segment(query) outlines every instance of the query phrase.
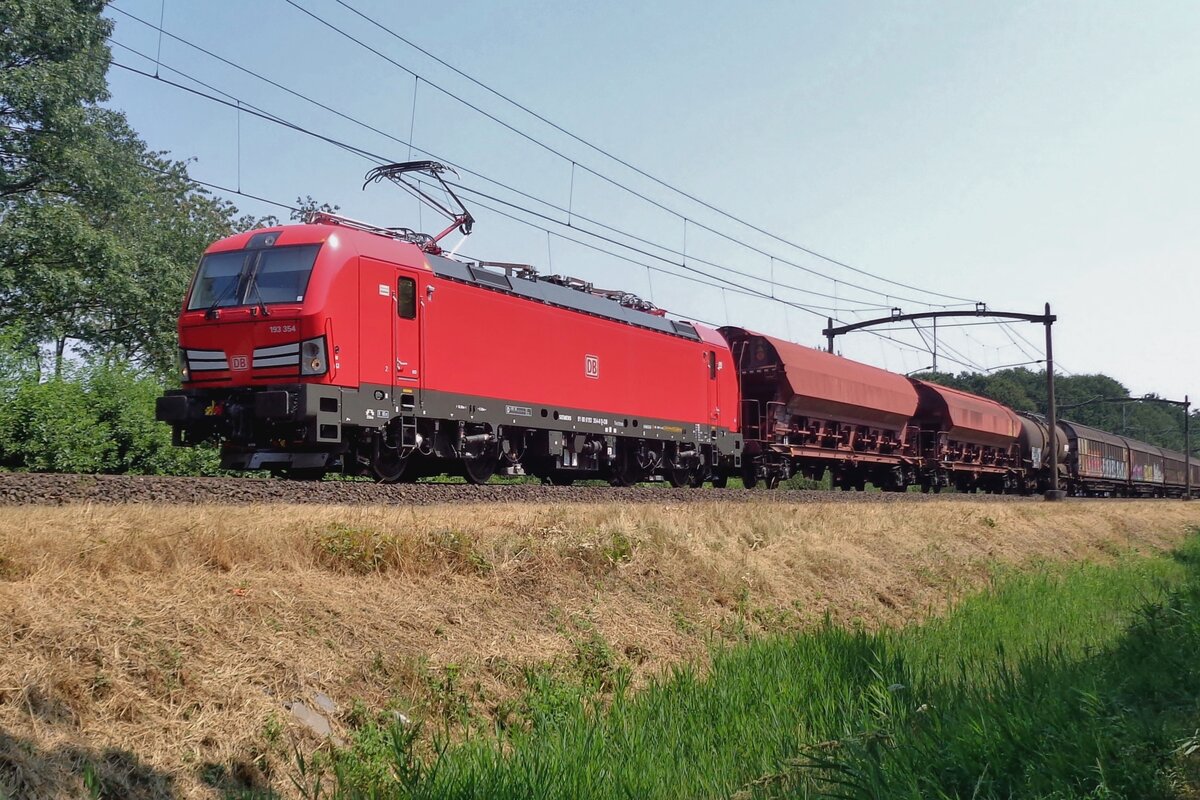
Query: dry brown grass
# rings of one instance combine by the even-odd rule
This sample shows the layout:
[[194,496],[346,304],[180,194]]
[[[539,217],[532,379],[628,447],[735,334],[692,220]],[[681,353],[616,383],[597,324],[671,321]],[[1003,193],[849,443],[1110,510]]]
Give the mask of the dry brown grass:
[[899,623],[942,608],[950,598],[985,579],[991,564],[1073,559],[1103,560],[1130,549],[1152,553],[1178,542],[1188,525],[1200,525],[1200,503],[1079,501],[1066,503],[767,504],[655,506],[575,505],[410,508],[122,506],[0,509],[0,785],[31,796],[71,797],[83,794],[82,765],[89,764],[111,784],[124,780],[130,796],[219,797],[209,784],[272,786],[286,793],[287,739],[306,736],[290,724],[282,703],[324,691],[347,708],[356,699],[373,709],[399,708],[416,717],[447,714],[461,705],[484,717],[521,692],[521,667],[553,662],[569,671],[580,641],[598,633],[639,680],[680,660],[703,657],[711,640],[805,625],[829,612],[839,619]]

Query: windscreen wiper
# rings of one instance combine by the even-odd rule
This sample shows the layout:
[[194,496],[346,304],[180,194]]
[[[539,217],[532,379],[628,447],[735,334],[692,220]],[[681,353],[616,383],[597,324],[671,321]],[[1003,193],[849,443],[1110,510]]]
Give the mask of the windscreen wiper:
[[219,305],[229,293],[230,289],[236,287],[240,284],[240,274],[238,279],[232,282],[220,293],[209,307],[205,310],[205,317],[208,319],[214,319]]
[[237,278],[232,282],[216,297],[211,305],[205,310],[205,319],[215,319],[217,309],[221,302],[228,296],[230,289],[242,286],[243,276],[245,272],[245,262],[239,272]]
[[[270,312],[267,307],[265,301],[257,284],[257,266],[248,279],[248,289],[252,289],[258,299],[257,308],[259,308],[263,317],[270,316]],[[256,266],[261,263],[261,253],[256,262]]]

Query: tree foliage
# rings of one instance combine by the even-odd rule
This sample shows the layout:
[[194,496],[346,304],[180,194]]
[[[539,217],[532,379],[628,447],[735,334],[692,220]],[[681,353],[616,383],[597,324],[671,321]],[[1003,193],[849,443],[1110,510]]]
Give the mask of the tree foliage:
[[79,145],[86,123],[84,112],[87,107],[108,98],[105,76],[110,54],[104,38],[111,32],[111,22],[100,16],[103,0],[6,0],[0,6],[0,198],[10,198],[52,185],[58,180],[76,178],[86,169],[91,153]]
[[60,376],[69,348],[89,357],[117,357],[164,376],[174,363],[175,318],[193,268],[205,245],[253,221],[237,218],[236,209],[189,181],[186,164],[149,150],[119,112],[95,105],[106,97],[104,79],[109,55],[103,41],[110,24],[99,16],[100,4],[78,0],[20,0],[4,5],[0,59],[18,66],[0,78],[0,94],[6,133],[0,193],[0,327],[18,327],[24,339],[16,344],[25,351],[47,348],[53,355],[53,375]]

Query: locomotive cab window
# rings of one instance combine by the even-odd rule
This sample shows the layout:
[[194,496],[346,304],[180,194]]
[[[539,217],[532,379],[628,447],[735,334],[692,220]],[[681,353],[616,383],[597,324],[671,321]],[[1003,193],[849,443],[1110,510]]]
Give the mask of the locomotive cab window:
[[303,301],[320,245],[301,245],[297,246],[280,246],[213,253],[203,257],[193,282],[188,310],[263,304],[298,303]]
[[416,283],[414,279],[401,277],[398,281],[397,303],[398,317],[405,319],[415,319],[416,315]]

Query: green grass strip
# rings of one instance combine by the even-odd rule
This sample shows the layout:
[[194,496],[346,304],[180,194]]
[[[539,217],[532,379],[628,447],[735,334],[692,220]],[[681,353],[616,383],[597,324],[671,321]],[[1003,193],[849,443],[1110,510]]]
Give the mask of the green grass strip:
[[361,727],[351,748],[336,755],[319,788],[312,763],[304,763],[298,783],[311,798],[510,798],[851,797],[855,798],[1174,797],[1184,784],[1178,738],[1200,718],[1200,537],[1194,537],[1170,558],[1125,557],[1113,565],[1041,566],[1030,571],[1000,571],[990,588],[964,601],[949,614],[922,625],[882,632],[847,631],[828,624],[803,634],[763,639],[715,653],[705,677],[686,667],[632,695],[618,685],[610,697],[533,673],[521,713],[527,724],[452,745],[439,745],[440,755],[418,757],[416,728]]

